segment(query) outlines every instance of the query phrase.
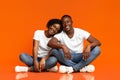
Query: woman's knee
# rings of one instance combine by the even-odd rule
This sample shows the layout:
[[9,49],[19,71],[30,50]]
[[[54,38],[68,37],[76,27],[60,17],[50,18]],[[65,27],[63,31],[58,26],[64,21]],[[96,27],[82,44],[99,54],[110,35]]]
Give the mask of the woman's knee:
[[29,66],[32,66],[33,64],[33,60],[31,56],[26,53],[21,53],[19,57],[22,62]]
[[29,54],[26,53],[22,53],[19,55],[19,59],[22,61],[24,61],[25,60],[27,55]]

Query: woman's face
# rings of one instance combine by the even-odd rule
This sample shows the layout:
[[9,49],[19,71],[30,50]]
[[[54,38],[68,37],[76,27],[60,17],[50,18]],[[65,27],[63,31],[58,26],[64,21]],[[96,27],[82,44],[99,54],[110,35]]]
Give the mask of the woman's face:
[[58,34],[58,32],[60,29],[60,24],[54,24],[50,26],[48,30],[49,34],[51,35],[55,35],[57,32]]

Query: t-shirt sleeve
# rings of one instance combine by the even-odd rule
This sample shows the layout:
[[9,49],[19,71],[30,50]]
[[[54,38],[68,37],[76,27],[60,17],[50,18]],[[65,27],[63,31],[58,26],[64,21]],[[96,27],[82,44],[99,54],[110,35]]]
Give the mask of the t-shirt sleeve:
[[84,39],[88,39],[88,38],[90,35],[90,33],[86,31],[81,29],[81,31],[80,31]]
[[61,38],[61,33],[57,34],[53,36],[59,40],[57,41],[61,41],[62,36]]
[[36,40],[38,40],[39,42],[40,36],[40,31],[36,30],[38,31],[35,31],[33,39]]

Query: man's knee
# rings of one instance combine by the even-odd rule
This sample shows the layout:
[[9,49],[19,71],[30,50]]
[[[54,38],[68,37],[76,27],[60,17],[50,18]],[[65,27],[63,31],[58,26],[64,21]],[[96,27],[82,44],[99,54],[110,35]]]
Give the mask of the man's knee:
[[56,65],[57,63],[57,58],[53,56],[51,56],[49,60],[50,63]]
[[54,55],[59,53],[57,49],[52,49],[52,55]]
[[101,50],[99,46],[95,46],[97,47],[93,48],[93,50],[92,50],[94,54],[99,55],[101,52]]

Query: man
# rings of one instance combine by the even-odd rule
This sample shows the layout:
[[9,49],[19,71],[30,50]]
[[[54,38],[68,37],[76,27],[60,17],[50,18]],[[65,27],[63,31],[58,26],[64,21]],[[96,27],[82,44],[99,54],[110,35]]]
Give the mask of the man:
[[[62,19],[63,28],[63,32],[60,32],[62,33],[56,35],[48,42],[48,46],[52,47],[53,48],[57,48],[52,50],[52,54],[57,57],[58,61],[61,62],[59,63],[66,66],[60,66],[59,70],[61,74],[62,73],[66,73],[79,72],[77,71],[84,72],[93,72],[94,70],[94,66],[92,65],[87,65],[90,64],[100,53],[100,48],[97,46],[99,46],[102,44],[88,32],[78,28],[73,28],[72,23],[73,25],[73,22],[71,16],[67,15],[63,15],[65,16],[62,16],[61,21]],[[89,43],[85,48],[84,47],[84,39],[86,39]],[[83,51],[83,47],[84,49]]]

